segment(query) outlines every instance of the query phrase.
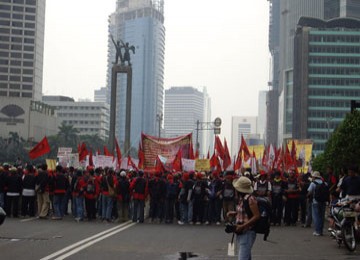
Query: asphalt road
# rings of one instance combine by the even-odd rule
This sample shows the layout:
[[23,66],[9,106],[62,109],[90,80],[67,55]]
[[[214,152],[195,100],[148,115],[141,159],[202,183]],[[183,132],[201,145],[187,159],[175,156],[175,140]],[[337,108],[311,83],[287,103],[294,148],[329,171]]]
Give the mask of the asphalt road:
[[[186,259],[236,259],[227,255],[227,246],[231,239],[231,235],[224,233],[224,226],[206,226],[167,224],[135,224],[130,222],[125,224],[103,223],[99,221],[77,223],[70,216],[61,221],[30,219],[14,219],[8,218],[0,228],[0,259],[20,260],[24,259],[28,260],[37,259],[45,260],[62,259],[84,259],[88,260],[103,259],[109,260],[116,259],[180,259],[180,252],[195,256]],[[353,253],[349,253],[344,246],[340,247],[328,236],[316,237],[312,236],[313,229],[298,227],[272,227],[270,236],[267,242],[262,240],[262,235],[258,235],[253,250],[253,259],[278,259],[282,260],[289,259],[293,260],[302,259],[360,259],[360,244],[357,251]]]

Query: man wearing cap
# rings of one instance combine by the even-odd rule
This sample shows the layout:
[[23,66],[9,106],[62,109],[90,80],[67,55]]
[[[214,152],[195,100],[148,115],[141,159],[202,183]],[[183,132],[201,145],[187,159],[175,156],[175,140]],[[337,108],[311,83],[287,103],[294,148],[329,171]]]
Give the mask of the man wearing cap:
[[324,219],[325,217],[326,202],[318,201],[315,198],[315,190],[317,186],[323,184],[324,182],[319,171],[314,171],[312,174],[313,181],[311,183],[308,189],[308,197],[312,197],[312,219],[313,217],[315,231],[313,233],[314,236],[322,236],[323,234]]
[[129,218],[129,207],[130,195],[129,191],[130,183],[128,179],[124,170],[122,170],[119,175],[118,179],[117,198],[117,206],[119,222],[124,222],[128,220]]
[[239,195],[239,199],[238,203],[236,207],[236,211],[231,211],[227,213],[228,217],[236,215],[236,230],[237,238],[238,258],[240,260],[246,260],[251,259],[251,250],[256,238],[256,234],[253,228],[256,222],[260,218],[260,214],[256,198],[252,195],[253,191],[252,182],[246,177],[242,176],[233,182],[234,188],[238,191]]

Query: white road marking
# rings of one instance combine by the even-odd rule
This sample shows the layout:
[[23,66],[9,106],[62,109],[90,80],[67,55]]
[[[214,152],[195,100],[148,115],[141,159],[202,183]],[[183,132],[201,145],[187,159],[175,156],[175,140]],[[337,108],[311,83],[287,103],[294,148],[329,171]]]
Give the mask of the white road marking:
[[133,223],[126,226],[112,232],[98,238],[83,245],[78,247],[67,253],[55,259],[56,260],[62,260],[70,256],[75,254],[80,251],[98,242],[116,234],[124,230],[129,228],[134,225],[136,225],[136,223]]
[[[106,230],[90,237],[82,240],[76,243],[62,249],[52,254],[40,259],[41,260],[49,260],[62,254],[72,249],[99,237],[113,231],[128,225],[132,223],[132,221],[128,221],[122,224]],[[133,224],[135,224],[134,222]]]

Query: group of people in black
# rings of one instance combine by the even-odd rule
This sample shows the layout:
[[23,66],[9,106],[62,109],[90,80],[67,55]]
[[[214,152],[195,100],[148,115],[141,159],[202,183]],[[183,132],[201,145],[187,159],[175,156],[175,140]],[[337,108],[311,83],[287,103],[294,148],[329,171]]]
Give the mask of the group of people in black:
[[[312,221],[311,214],[310,199],[307,192],[311,181],[311,173],[297,174],[294,170],[284,174],[277,171],[268,173],[262,171],[258,174],[251,174],[250,169],[244,169],[239,175],[232,172],[170,172],[156,173],[139,171],[115,170],[111,168],[99,168],[89,167],[85,169],[57,166],[55,170],[49,170],[46,165],[35,166],[31,165],[23,165],[12,166],[4,163],[0,168],[0,207],[4,208],[9,217],[36,217],[43,219],[61,220],[66,215],[72,215],[76,221],[99,219],[108,222],[122,222],[130,220],[136,222],[143,223],[145,218],[146,205],[149,205],[149,222],[163,223],[194,224],[214,224],[219,225],[223,222],[227,223],[233,221],[226,212],[235,211],[238,195],[233,186],[233,181],[241,175],[246,176],[252,181],[256,195],[268,197],[272,203],[272,216],[271,221],[273,225],[296,225],[298,221],[305,227],[309,227]],[[336,191],[338,180],[329,167],[325,180],[328,184],[331,191]]]

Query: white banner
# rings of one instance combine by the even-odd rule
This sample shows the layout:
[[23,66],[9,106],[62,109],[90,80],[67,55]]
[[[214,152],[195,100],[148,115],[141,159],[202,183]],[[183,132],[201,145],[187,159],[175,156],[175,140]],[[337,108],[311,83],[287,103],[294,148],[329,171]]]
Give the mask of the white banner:
[[182,161],[182,167],[184,171],[195,171],[195,160],[187,159],[181,159]]
[[57,157],[59,157],[67,155],[72,153],[72,148],[70,147],[60,147],[59,146],[58,151]]
[[[113,156],[97,155],[99,156],[93,156],[93,162],[96,168],[101,167],[103,168],[108,167],[113,167]],[[116,159],[115,160],[116,162]]]

